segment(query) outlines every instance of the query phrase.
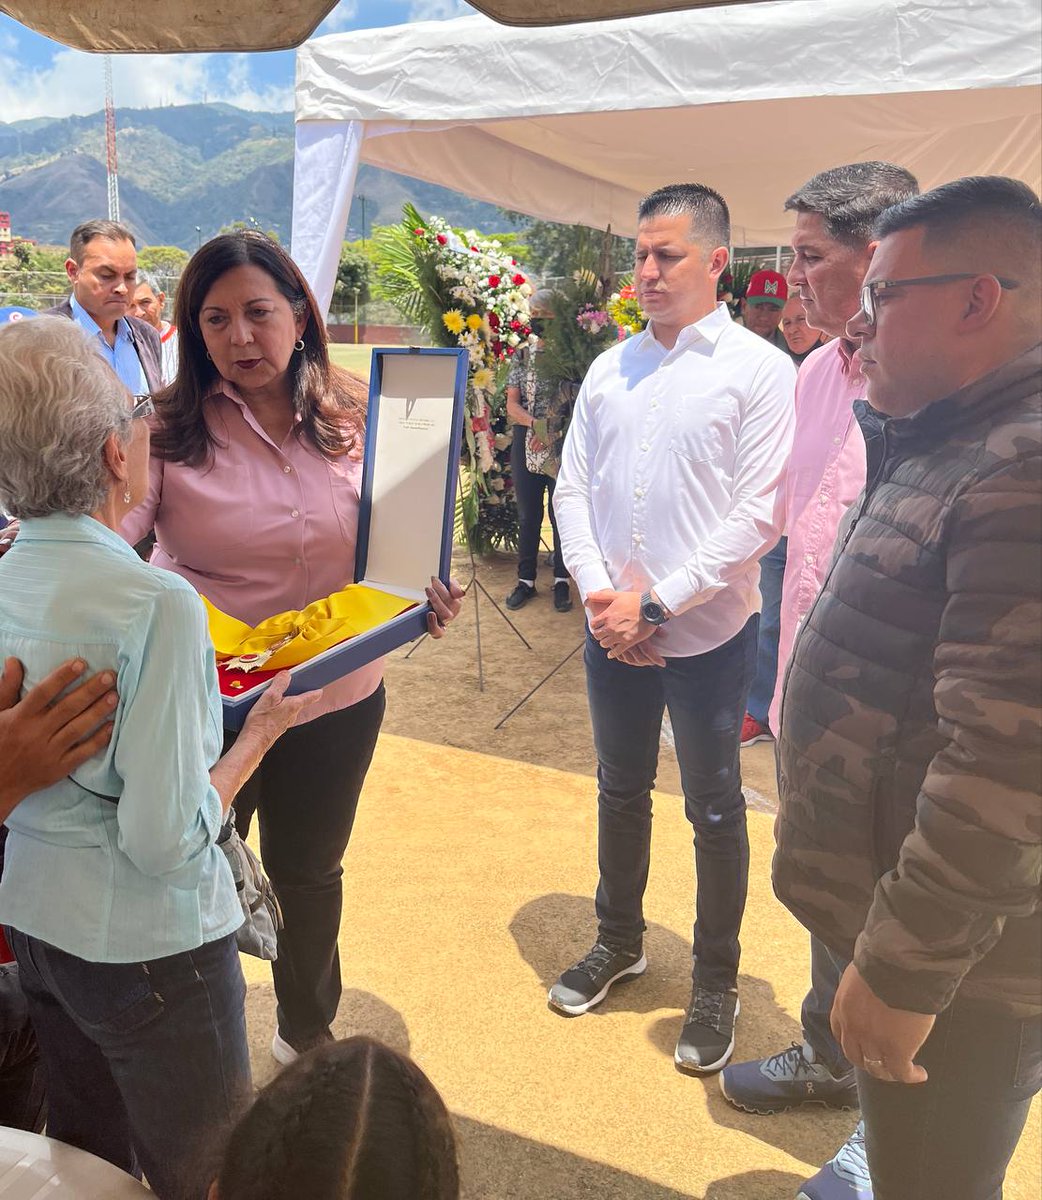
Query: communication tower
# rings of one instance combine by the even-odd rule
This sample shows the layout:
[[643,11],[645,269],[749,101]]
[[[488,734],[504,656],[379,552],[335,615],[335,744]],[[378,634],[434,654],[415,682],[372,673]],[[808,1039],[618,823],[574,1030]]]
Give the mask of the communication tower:
[[104,55],[105,108],[108,219],[119,222],[120,218],[117,160],[115,109],[113,99],[112,68],[110,55]]

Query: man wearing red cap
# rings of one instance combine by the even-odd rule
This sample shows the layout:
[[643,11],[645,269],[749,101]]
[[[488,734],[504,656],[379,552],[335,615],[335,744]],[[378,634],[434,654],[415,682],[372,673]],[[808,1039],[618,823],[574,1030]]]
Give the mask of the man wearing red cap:
[[790,353],[788,346],[779,329],[783,309],[788,296],[788,289],[785,276],[771,269],[760,269],[751,276],[742,305],[742,320],[746,327],[786,353]]

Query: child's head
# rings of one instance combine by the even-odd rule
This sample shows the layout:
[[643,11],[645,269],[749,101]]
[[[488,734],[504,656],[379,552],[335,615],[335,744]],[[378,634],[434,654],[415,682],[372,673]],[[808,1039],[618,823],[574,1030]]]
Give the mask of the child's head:
[[287,1200],[292,1197],[329,1200],[458,1200],[459,1178],[454,1136],[446,1107],[430,1081],[412,1061],[371,1038],[359,1036],[325,1045],[299,1058],[262,1091],[230,1135],[211,1199],[216,1200]]

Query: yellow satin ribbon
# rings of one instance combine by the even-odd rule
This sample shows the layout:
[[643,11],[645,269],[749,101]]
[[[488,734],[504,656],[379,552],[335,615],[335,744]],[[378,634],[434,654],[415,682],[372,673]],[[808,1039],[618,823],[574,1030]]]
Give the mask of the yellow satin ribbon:
[[291,633],[296,633],[294,640],[276,652],[264,665],[263,670],[279,670],[299,665],[341,642],[370,630],[412,607],[414,602],[359,584],[353,584],[324,599],[314,602],[303,610],[282,612],[252,627],[220,611],[204,597],[211,636],[219,660],[265,650]]

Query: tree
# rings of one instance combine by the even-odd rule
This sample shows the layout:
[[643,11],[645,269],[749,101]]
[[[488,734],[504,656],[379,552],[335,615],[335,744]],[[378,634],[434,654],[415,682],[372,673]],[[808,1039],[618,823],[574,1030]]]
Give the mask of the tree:
[[341,251],[333,295],[334,307],[344,312],[354,304],[356,296],[359,306],[369,302],[373,271],[372,261],[368,255],[350,244],[344,242]]
[[264,233],[269,239],[276,242],[280,241],[278,232],[272,229],[262,231],[259,224],[254,217],[248,217],[247,220],[237,220],[221,227],[218,233],[223,234],[233,233],[244,230],[251,230]]
[[190,254],[179,247],[162,245],[144,247],[138,251],[137,260],[139,269],[156,272],[165,275],[179,275],[190,258]]
[[581,268],[593,270],[600,276],[633,269],[634,241],[582,226],[535,220],[523,214],[504,210],[504,216],[520,227],[519,236],[527,246],[526,264],[532,272],[548,277],[564,277]]

